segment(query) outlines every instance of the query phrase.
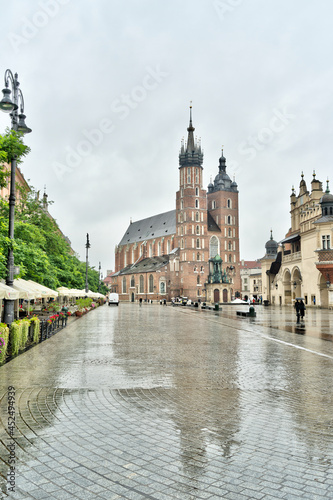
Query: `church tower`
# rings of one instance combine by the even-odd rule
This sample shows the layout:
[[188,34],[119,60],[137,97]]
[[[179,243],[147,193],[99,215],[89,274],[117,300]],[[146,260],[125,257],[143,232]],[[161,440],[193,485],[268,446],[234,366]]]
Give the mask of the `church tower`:
[[180,291],[180,295],[191,297],[203,298],[203,284],[200,283],[200,273],[208,272],[208,269],[204,269],[204,264],[208,262],[207,233],[207,201],[206,190],[202,188],[203,178],[203,154],[200,141],[194,138],[194,128],[192,122],[192,106],[190,106],[190,120],[189,122],[187,142],[182,141],[179,157],[179,189],[176,194],[176,236],[178,244],[180,259],[180,281],[179,285]]

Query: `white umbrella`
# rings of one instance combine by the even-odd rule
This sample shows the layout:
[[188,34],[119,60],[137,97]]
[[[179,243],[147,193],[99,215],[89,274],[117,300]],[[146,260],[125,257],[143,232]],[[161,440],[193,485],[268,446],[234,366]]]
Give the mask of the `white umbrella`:
[[12,287],[10,287],[1,282],[0,285],[0,299],[2,299],[15,300],[20,298],[19,295],[19,291],[15,289]]

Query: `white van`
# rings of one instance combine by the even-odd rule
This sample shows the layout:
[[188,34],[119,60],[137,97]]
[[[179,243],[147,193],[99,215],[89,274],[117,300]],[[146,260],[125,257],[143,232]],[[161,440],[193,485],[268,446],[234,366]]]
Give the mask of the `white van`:
[[119,304],[119,295],[116,293],[110,293],[109,296],[108,305],[115,304],[118,306]]

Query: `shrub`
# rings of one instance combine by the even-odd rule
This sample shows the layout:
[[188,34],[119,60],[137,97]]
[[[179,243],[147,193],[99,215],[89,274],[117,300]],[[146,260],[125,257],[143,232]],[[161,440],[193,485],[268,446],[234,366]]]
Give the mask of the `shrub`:
[[6,355],[8,350],[9,332],[9,329],[6,324],[2,323],[0,323],[0,365],[4,363],[6,359]]
[[19,352],[21,345],[21,340],[22,328],[21,321],[19,320],[15,320],[10,326],[10,339],[11,353],[14,357]]
[[38,343],[40,339],[40,321],[38,317],[37,316],[33,316],[30,320],[30,324],[33,325],[33,341],[34,343]]
[[29,331],[30,321],[29,319],[25,319],[21,320],[21,341],[20,348],[23,349],[26,345],[27,344]]

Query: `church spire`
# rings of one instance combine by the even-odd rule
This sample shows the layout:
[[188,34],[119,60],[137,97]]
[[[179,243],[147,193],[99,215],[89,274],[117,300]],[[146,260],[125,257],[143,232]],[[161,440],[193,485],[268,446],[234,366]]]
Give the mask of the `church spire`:
[[188,133],[187,143],[181,145],[181,150],[179,156],[179,163],[180,167],[187,166],[195,166],[202,167],[203,153],[201,147],[201,140],[196,140],[194,136],[194,132],[195,128],[193,127],[192,118],[192,100],[190,103],[190,114],[189,125],[187,129]]
[[190,117],[189,126],[187,129],[188,132],[187,149],[186,151],[190,153],[194,151],[195,150],[195,146],[194,135],[193,133],[195,129],[192,124],[192,101],[190,101]]

